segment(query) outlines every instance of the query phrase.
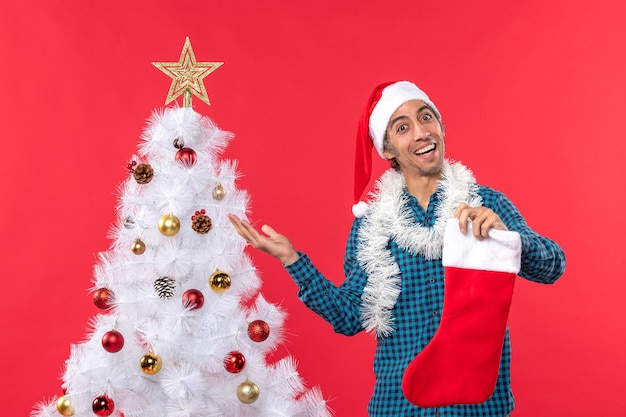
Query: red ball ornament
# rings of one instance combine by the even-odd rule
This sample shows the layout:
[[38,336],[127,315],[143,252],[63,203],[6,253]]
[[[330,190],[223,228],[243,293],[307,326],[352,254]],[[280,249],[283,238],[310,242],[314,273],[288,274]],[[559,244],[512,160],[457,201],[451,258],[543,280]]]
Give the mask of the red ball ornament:
[[123,348],[124,344],[124,338],[121,333],[115,330],[112,330],[105,333],[102,338],[102,345],[106,351],[113,353],[119,352]]
[[245,366],[245,361],[246,361],[245,357],[241,352],[237,351],[233,351],[228,353],[224,359],[224,366],[227,371],[231,373],[238,373],[242,371]]
[[256,342],[260,342],[265,341],[269,337],[270,331],[270,327],[265,321],[261,320],[256,320],[248,324],[248,335],[250,339]]
[[104,417],[109,416],[113,413],[115,408],[114,401],[110,398],[104,395],[97,397],[93,400],[92,405],[92,409],[94,413],[98,416]]
[[189,289],[182,295],[183,305],[187,308],[194,310],[200,309],[204,303],[204,297],[202,292],[196,289]]
[[136,161],[132,161],[127,164],[127,168],[131,174],[133,172],[137,163]]
[[197,216],[206,214],[206,210],[204,209],[200,209],[202,210],[196,210],[194,214],[191,218],[193,221],[196,217]]
[[106,288],[99,288],[94,291],[93,296],[93,301],[96,307],[102,310],[106,310],[112,307],[113,300],[114,296],[113,292]]
[[176,160],[181,162],[186,166],[190,167],[191,166],[195,163],[196,159],[196,153],[193,149],[189,148],[182,148],[176,153],[175,158]]

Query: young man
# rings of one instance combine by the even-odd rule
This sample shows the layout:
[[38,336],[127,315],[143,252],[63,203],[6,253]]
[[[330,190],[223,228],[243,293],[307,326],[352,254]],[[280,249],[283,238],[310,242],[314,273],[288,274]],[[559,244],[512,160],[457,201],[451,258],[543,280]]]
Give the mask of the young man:
[[563,274],[565,266],[564,253],[557,244],[531,230],[517,209],[503,194],[488,187],[477,185],[471,172],[460,163],[450,163],[444,158],[445,144],[441,115],[429,97],[413,83],[401,81],[380,85],[373,91],[361,118],[357,140],[357,162],[355,166],[355,202],[359,200],[369,179],[371,168],[371,147],[375,148],[380,156],[390,161],[393,168],[382,175],[372,199],[368,204],[360,202],[353,207],[355,219],[347,244],[344,267],[346,279],[339,287],[323,277],[304,253],[295,250],[288,239],[265,224],[259,232],[248,223],[234,216],[229,217],[236,229],[252,246],[266,252],[281,261],[300,289],[299,298],[310,308],[331,324],[336,332],[352,335],[364,330],[375,332],[378,342],[374,363],[376,385],[368,409],[371,416],[506,417],[515,406],[510,386],[510,346],[508,331],[503,331],[503,344],[494,375],[495,388],[489,398],[478,403],[448,404],[438,407],[421,407],[409,402],[403,393],[403,376],[408,367],[434,336],[439,326],[444,305],[444,269],[442,255],[445,226],[449,219],[456,218],[461,233],[468,231],[478,240],[490,240],[491,229],[517,232],[521,245],[520,277],[542,283],[553,283]]

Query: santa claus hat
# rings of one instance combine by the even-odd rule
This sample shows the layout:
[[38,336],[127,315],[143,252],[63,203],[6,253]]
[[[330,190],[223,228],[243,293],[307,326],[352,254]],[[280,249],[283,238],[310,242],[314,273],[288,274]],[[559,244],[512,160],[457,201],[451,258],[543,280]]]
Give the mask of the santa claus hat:
[[357,133],[354,178],[354,204],[352,210],[355,217],[362,217],[367,209],[367,204],[359,199],[370,181],[372,165],[372,146],[376,149],[379,155],[384,159],[383,148],[383,140],[391,115],[405,102],[413,100],[420,100],[432,107],[441,122],[441,115],[434,104],[429,98],[425,92],[409,81],[384,82],[374,89],[360,117]]

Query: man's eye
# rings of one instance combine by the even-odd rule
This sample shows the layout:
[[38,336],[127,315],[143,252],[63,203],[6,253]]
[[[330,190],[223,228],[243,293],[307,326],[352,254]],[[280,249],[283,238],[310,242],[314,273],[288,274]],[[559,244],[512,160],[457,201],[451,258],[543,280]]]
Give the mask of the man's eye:
[[402,132],[406,130],[408,128],[407,125],[403,124],[399,126],[398,125],[397,132]]
[[434,117],[431,114],[427,113],[422,116],[422,120],[427,121],[431,120]]

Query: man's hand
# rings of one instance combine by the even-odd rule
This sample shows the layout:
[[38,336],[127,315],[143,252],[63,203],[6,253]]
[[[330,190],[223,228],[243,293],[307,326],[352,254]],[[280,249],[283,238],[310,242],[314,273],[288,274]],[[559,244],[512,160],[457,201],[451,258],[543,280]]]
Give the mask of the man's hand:
[[455,216],[459,221],[459,226],[462,233],[466,233],[468,220],[472,220],[472,233],[476,238],[480,239],[488,237],[488,232],[491,228],[505,231],[509,229],[504,224],[497,214],[490,209],[485,207],[471,207],[466,203],[461,203],[455,212]]
[[273,228],[268,225],[263,225],[261,230],[265,235],[262,234],[246,221],[240,219],[236,216],[228,213],[228,217],[238,233],[242,237],[255,248],[265,252],[279,260],[284,265],[290,265],[298,259],[299,255],[292,246],[288,238],[276,232]]

